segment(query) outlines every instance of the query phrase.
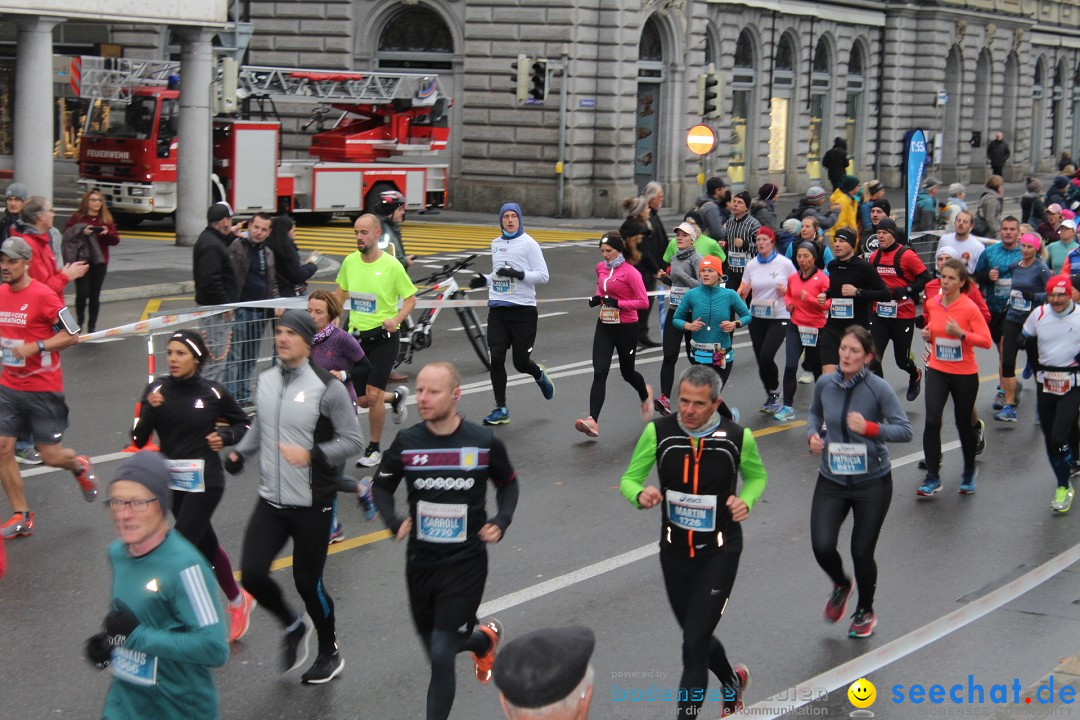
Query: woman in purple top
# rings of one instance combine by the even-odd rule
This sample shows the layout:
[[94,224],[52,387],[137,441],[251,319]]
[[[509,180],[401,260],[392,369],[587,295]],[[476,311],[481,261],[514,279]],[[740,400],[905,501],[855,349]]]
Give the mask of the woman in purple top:
[[[341,313],[342,306],[336,295],[323,290],[315,290],[308,298],[308,312],[316,324],[316,332],[312,339],[311,360],[318,366],[328,371],[343,382],[354,403],[357,399],[357,388],[365,392],[371,364],[357,340],[333,323]],[[358,503],[364,508],[366,520],[371,521],[376,516],[376,510],[371,493],[370,478],[363,478],[358,481],[343,474],[339,480],[338,491],[358,494]],[[335,515],[330,540],[332,544],[344,539],[343,527],[337,518],[337,511],[335,502]]]

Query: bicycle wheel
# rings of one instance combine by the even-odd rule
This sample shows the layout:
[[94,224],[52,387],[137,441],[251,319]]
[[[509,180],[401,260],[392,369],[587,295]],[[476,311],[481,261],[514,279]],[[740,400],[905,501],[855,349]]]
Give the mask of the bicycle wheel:
[[460,316],[463,326],[470,343],[487,370],[491,367],[490,355],[485,336],[478,317],[474,309],[470,307],[463,309]]

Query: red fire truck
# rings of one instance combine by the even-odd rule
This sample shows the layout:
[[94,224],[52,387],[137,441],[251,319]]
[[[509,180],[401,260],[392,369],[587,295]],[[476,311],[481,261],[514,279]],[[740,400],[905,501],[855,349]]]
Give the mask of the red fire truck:
[[[381,192],[394,189],[405,194],[409,208],[422,210],[446,205],[448,165],[424,161],[446,148],[449,132],[446,116],[451,103],[434,74],[368,73],[241,66],[226,58],[218,64],[214,94],[216,117],[213,121],[213,198],[226,200],[238,214],[263,210],[326,218],[333,214],[357,214],[372,207]],[[179,63],[129,59],[84,58],[80,95],[93,99],[81,140],[78,190],[100,189],[121,221],[134,225],[143,219],[168,216],[177,209],[177,125],[179,110]],[[230,118],[245,98],[275,111],[278,103],[296,103],[316,108],[306,126],[317,125],[308,149],[312,159],[281,158],[281,122]]]

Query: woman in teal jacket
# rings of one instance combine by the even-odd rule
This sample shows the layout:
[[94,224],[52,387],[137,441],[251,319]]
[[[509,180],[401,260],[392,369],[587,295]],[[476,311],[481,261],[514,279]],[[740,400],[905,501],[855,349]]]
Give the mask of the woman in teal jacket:
[[691,360],[696,364],[709,365],[718,373],[725,384],[731,372],[733,363],[732,336],[735,330],[749,323],[751,319],[749,309],[738,293],[720,285],[721,260],[713,255],[703,258],[699,271],[700,285],[687,291],[672,320],[676,328],[691,332]]

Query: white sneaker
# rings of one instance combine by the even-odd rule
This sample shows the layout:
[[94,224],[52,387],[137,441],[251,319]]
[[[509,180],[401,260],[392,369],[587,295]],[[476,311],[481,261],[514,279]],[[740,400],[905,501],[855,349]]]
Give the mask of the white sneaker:
[[811,384],[814,382],[814,378],[812,374],[808,373],[805,373],[798,377],[798,384]]
[[365,454],[356,461],[356,467],[376,467],[381,461],[381,450],[369,449]]

